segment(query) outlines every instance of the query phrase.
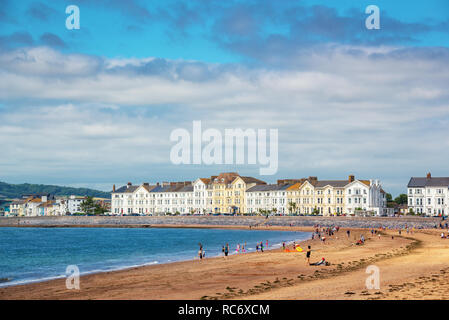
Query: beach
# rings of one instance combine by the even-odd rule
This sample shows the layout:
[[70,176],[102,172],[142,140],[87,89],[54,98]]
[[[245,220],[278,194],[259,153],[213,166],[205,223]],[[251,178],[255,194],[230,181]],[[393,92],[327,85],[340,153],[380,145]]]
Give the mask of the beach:
[[[279,249],[256,253],[236,254],[231,256],[211,258],[140,267],[118,271],[81,276],[79,289],[66,290],[65,279],[0,288],[0,299],[206,299],[376,299],[449,299],[447,275],[449,271],[447,264],[449,257],[449,239],[440,239],[439,235],[441,231],[434,229],[415,230],[412,235],[403,231],[401,237],[396,230],[383,230],[380,238],[371,234],[369,229],[351,228],[350,238],[346,234],[347,228],[343,228],[333,236],[327,238],[324,244],[319,239],[303,241],[300,246],[305,249],[310,244],[312,248],[311,262],[319,261],[323,257],[330,262],[330,266],[310,266],[305,263],[305,253],[287,253]],[[365,268],[370,265],[378,266],[380,273],[380,289],[366,289],[365,281],[368,275]],[[263,226],[264,229],[296,231],[313,231],[312,227]],[[366,238],[365,245],[355,245],[361,234]]]

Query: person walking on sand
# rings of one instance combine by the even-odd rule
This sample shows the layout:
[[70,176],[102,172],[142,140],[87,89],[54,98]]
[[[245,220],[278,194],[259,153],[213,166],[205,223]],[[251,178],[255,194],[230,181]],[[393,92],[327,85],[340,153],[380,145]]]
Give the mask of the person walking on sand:
[[285,250],[286,249],[285,244],[285,242],[283,242],[283,250]]
[[261,252],[264,252],[263,247],[263,242],[262,240],[260,244],[261,250]]
[[308,266],[310,263],[311,250],[311,246],[309,244],[306,254],[306,262]]
[[257,243],[256,246],[256,252],[259,252],[259,243]]
[[225,254],[225,247],[223,244],[222,249],[222,255],[224,258]]

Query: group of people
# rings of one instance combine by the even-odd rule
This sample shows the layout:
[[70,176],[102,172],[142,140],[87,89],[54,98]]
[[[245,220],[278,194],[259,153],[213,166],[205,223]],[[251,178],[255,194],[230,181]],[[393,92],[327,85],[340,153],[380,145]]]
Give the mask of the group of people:
[[200,242],[199,245],[199,247],[198,256],[201,261],[204,257],[205,259],[206,252],[203,248],[203,246]]
[[[257,243],[256,246],[256,251],[259,252],[259,248],[261,252],[264,252],[264,245],[262,240],[261,242]],[[266,246],[268,249],[268,240],[266,240]]]
[[315,230],[312,234],[312,240],[317,239],[319,239],[324,245],[326,242],[326,236],[331,237],[336,233],[338,232],[340,228],[339,226],[325,227],[321,227],[318,225],[316,225],[314,226]]

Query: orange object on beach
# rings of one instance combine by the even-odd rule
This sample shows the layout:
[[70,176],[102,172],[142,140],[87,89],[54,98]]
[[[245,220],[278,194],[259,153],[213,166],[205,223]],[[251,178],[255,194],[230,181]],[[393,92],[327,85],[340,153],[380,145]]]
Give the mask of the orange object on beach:
[[304,250],[298,245],[296,245],[294,250],[288,249],[284,249],[284,252],[301,252]]

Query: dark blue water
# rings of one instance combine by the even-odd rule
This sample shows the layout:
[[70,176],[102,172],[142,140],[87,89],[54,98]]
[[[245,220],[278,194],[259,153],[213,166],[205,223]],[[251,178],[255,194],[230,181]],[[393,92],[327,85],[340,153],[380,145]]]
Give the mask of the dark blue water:
[[[256,243],[269,241],[269,249],[281,246],[283,241],[288,242],[303,240],[309,238],[309,233],[301,232],[250,230],[198,229],[142,228],[0,228],[0,272],[1,286],[44,280],[66,276],[66,269],[68,265],[77,265],[81,274],[100,272],[121,269],[136,266],[171,262],[194,259],[197,255],[199,248],[198,243],[202,243],[207,257],[219,256],[223,245],[229,243],[231,254],[235,253],[236,245],[247,243],[246,247],[248,252],[255,251]],[[4,282],[5,277],[8,281]]]

